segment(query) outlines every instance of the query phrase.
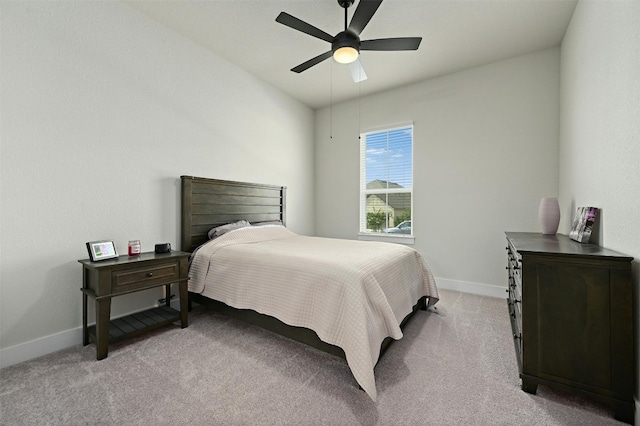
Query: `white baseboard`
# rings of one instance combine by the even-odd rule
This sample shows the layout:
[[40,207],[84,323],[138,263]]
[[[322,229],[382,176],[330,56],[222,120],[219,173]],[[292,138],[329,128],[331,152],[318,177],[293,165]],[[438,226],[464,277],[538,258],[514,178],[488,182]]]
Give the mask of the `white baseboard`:
[[0,350],[0,368],[3,368],[58,351],[82,343],[82,327],[73,329],[47,336]]
[[436,277],[435,280],[439,289],[451,290],[491,297],[500,298],[507,298],[506,290],[506,286],[491,285],[472,282],[462,281]]
[[[77,345],[82,343],[82,327],[78,327],[73,329],[47,336],[0,350],[0,369],[6,367],[33,359]],[[175,310],[180,310],[179,299],[171,301],[171,305]]]

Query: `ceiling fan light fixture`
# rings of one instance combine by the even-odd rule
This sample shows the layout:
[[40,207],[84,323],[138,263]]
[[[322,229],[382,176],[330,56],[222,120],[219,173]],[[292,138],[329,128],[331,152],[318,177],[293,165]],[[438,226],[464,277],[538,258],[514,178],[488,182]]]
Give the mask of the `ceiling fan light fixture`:
[[350,46],[344,46],[334,51],[333,56],[334,60],[339,63],[344,64],[348,64],[353,62],[357,59],[359,54],[357,50]]
[[358,59],[360,43],[359,37],[348,30],[345,30],[337,35],[333,40],[332,45],[332,54],[335,61],[342,64],[348,64],[353,62]]

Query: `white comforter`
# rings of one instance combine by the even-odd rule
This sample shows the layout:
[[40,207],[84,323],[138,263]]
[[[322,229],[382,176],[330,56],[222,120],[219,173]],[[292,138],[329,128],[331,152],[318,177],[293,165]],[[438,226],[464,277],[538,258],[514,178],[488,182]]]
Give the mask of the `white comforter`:
[[400,323],[420,297],[427,296],[429,306],[437,302],[438,292],[432,275],[418,252],[408,247],[397,244],[300,236],[282,226],[245,227],[232,231],[201,246],[194,255],[190,271],[189,290],[239,309],[250,309],[275,317],[289,325],[304,327],[314,330],[323,341],[338,346],[344,350],[347,362],[356,380],[372,399],[376,400],[374,369],[378,359],[382,341],[388,336],[399,340],[402,336]]

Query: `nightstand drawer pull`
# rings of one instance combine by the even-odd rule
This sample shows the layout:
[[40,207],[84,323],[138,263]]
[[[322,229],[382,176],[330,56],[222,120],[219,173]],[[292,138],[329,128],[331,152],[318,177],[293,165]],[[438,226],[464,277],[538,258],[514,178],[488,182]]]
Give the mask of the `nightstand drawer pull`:
[[147,272],[147,277],[152,277],[153,275],[152,271],[151,273],[150,271],[148,274]]

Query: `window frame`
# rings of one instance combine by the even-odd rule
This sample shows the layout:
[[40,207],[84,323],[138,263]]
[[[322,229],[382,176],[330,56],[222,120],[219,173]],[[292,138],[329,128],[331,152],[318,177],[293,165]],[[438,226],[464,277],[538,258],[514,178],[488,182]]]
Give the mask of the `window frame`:
[[[395,124],[387,125],[365,130],[360,133],[360,167],[359,200],[359,223],[358,240],[364,240],[393,242],[407,244],[414,244],[415,240],[415,233],[413,221],[414,211],[414,141],[414,134],[415,130],[413,122],[405,122]],[[411,137],[411,168],[410,172],[411,188],[397,188],[367,189],[366,165],[367,159],[366,149],[367,145],[367,135],[385,132],[390,132],[410,127]],[[366,229],[367,196],[374,194],[393,194],[406,193],[410,194],[411,199],[410,208],[410,219],[412,223],[411,234],[401,234],[378,232],[367,232]],[[386,203],[388,206],[388,199]]]

